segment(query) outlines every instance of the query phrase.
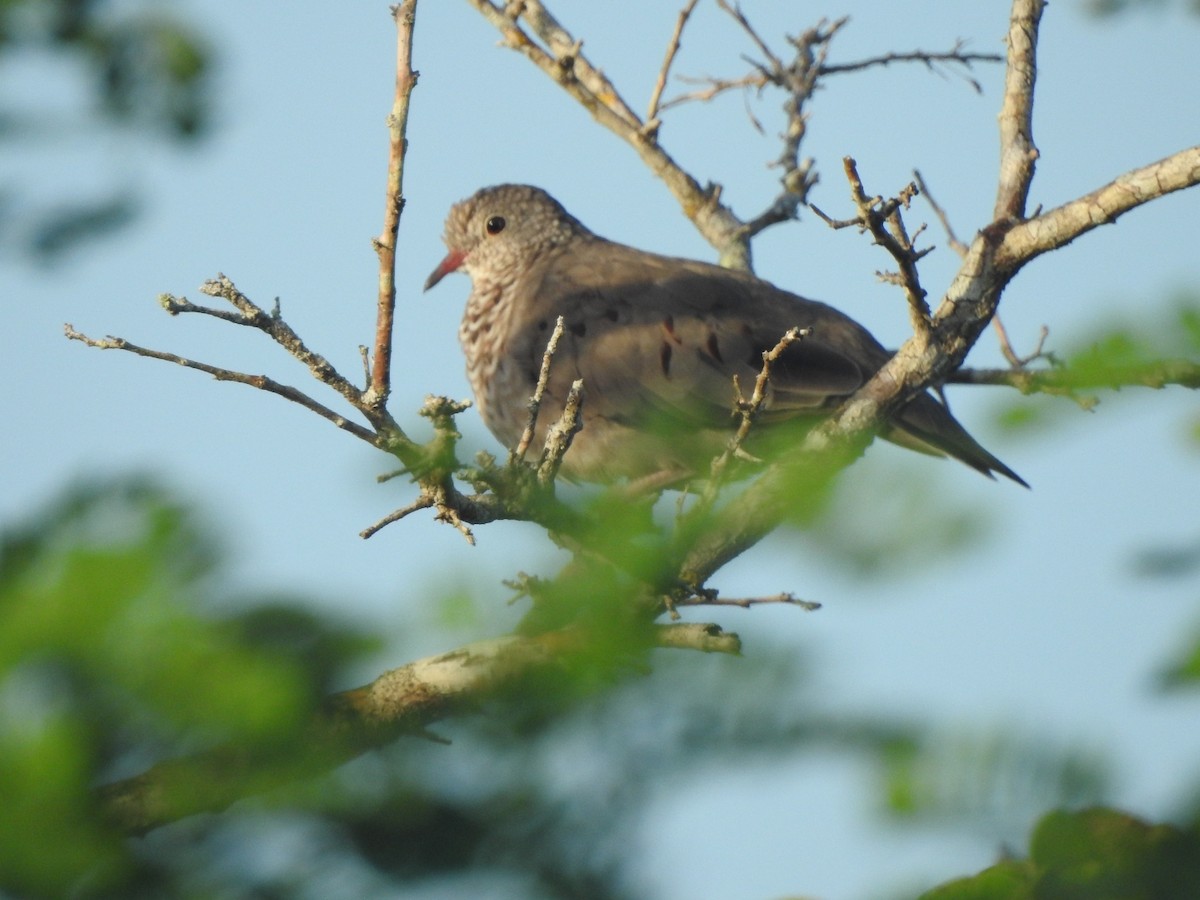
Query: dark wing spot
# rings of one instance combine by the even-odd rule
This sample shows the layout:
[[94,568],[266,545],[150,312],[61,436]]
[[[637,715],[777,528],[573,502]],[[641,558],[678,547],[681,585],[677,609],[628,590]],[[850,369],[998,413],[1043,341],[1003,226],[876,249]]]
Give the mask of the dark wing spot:
[[615,308],[607,308],[604,314],[604,316],[614,323],[618,321],[619,315]]
[[670,377],[670,366],[672,355],[672,349],[669,343],[664,340],[660,350],[660,363],[662,371],[665,377]]
[[721,354],[717,336],[715,332],[710,331],[707,338],[706,345],[707,352],[719,362],[723,362],[723,358]]
[[548,324],[547,320],[543,319],[537,323],[537,327],[538,331],[544,332],[548,328]]
[[586,333],[586,324],[581,321],[576,323],[573,323],[567,326],[571,333],[577,337],[582,338]]
[[757,371],[762,369],[763,363],[763,355],[769,348],[752,347],[752,348],[746,360],[746,364]]
[[661,327],[665,337],[676,344],[681,345],[682,341],[676,334],[674,328],[674,321],[672,316],[668,315],[661,321]]

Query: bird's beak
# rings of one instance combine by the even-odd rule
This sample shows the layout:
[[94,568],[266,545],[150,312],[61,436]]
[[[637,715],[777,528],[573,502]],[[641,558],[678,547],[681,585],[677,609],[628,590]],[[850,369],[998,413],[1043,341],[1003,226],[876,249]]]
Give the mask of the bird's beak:
[[459,269],[464,261],[466,254],[458,250],[451,250],[432,272],[424,284],[423,290],[427,291],[438,283],[446,275]]

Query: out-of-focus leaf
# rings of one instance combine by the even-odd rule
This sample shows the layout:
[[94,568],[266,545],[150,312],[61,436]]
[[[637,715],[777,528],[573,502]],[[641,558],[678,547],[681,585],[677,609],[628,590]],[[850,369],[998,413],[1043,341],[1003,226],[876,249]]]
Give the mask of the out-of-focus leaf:
[[1151,900],[1176,900],[1187,897],[1200,897],[1200,841],[1196,834],[1167,824],[1153,825],[1117,810],[1097,808],[1076,812],[1056,811],[1045,816],[1034,830],[1029,856],[1041,872],[1039,894],[1066,900],[1120,900],[1136,897]]
[[[1140,11],[1159,11],[1167,8],[1173,4],[1172,0],[1085,0],[1085,9],[1090,13],[1098,18],[1114,17],[1121,14]],[[1178,5],[1194,14],[1200,15],[1200,0],[1178,0]]]
[[856,467],[839,480],[817,526],[805,532],[804,539],[818,546],[822,559],[839,563],[853,573],[865,577],[893,577],[915,567],[926,568],[938,559],[955,553],[985,537],[988,531],[987,511],[935,489],[938,465],[957,465],[941,459],[896,460],[896,468],[903,466],[904,477],[897,477],[895,469]]
[[74,249],[78,244],[112,232],[130,223],[140,211],[140,203],[128,194],[118,194],[108,198],[40,213],[30,227],[28,241],[30,252],[42,262],[53,262],[61,255]]
[[935,821],[973,822],[992,831],[1007,831],[1024,823],[1048,804],[1075,804],[1099,801],[1107,791],[1107,769],[1093,754],[1071,749],[1062,749],[1005,731],[981,734],[947,734],[934,732],[924,735],[921,740],[892,745],[883,756],[887,810],[894,815]]
[[[25,152],[79,151],[87,156],[84,167],[73,161],[51,180],[28,183],[0,176],[0,250],[13,251],[43,264],[57,264],[82,245],[122,230],[142,212],[140,184],[129,184],[123,157],[110,156],[112,147],[129,148],[129,142],[166,138],[179,143],[193,143],[208,133],[212,125],[214,52],[207,38],[196,28],[167,11],[167,4],[152,0],[112,3],[101,0],[3,0],[0,4],[0,63],[8,56],[26,56],[62,70],[64,81],[80,84],[74,95],[83,98],[69,109],[35,108],[0,99],[0,139]],[[112,168],[105,187],[96,188],[93,175]],[[86,187],[72,173],[87,170]]]
[[1159,677],[1160,684],[1165,688],[1195,688],[1200,679],[1200,634],[1194,633],[1183,650],[1174,654],[1174,659],[1164,668]]
[[[1,697],[0,706],[0,736],[0,797],[0,885],[44,896],[65,896],[84,872],[94,887],[107,887],[127,866],[119,838],[105,828],[87,799],[92,761],[88,755],[89,735],[67,716],[58,714],[28,716],[18,723],[11,720],[13,697]],[[0,694],[9,693],[11,686],[4,685]]]
[[1054,811],[1043,817],[1033,832],[1028,861],[1005,861],[970,878],[958,879],[922,894],[920,900],[1182,900],[1200,896],[1200,839],[1195,832],[1164,824],[1152,825],[1114,809],[1092,808],[1076,812]]
[[922,894],[919,900],[1037,900],[1035,868],[1030,862],[1008,860],[1001,862],[969,878],[958,879]]
[[[264,615],[222,620],[211,613],[219,550],[196,516],[165,492],[142,480],[78,487],[42,513],[0,534],[0,815],[0,888],[36,896],[68,896],[85,884],[96,891],[148,875],[102,814],[92,789],[127,758],[143,769],[157,758],[222,742],[237,748],[232,761],[259,747],[286,773],[289,748],[302,753],[301,732],[340,664],[366,643],[346,629],[323,629],[315,617],[300,622],[293,615],[287,641],[280,626],[265,627]],[[218,789],[225,772],[217,765],[195,790]],[[310,676],[309,664],[324,667]]]
[[1143,577],[1164,578],[1176,578],[1188,576],[1200,569],[1200,542],[1169,547],[1165,547],[1142,550],[1135,556],[1133,566],[1135,573]]

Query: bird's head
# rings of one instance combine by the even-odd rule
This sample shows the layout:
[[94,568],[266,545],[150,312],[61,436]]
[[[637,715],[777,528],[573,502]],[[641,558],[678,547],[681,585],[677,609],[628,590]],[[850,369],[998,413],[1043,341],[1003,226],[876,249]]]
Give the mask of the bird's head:
[[446,220],[443,238],[449,252],[425,281],[424,289],[428,290],[451,272],[463,269],[474,279],[478,273],[487,273],[490,278],[509,280],[526,269],[535,258],[550,248],[590,232],[546,192],[534,186],[506,184],[483,189],[452,207]]

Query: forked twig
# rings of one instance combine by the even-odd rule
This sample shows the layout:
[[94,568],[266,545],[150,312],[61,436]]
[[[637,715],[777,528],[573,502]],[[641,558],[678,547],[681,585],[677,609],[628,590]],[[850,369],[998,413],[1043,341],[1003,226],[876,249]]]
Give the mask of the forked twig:
[[730,465],[735,458],[754,460],[744,449],[744,444],[756,420],[766,404],[770,379],[771,367],[792,344],[808,336],[812,330],[807,328],[793,327],[783,334],[775,346],[761,354],[762,365],[756,377],[751,396],[747,399],[735,374],[733,383],[734,395],[733,414],[740,416],[738,426],[722,453],[713,460],[710,467],[710,477],[699,502],[699,508],[704,509],[711,507],[717,493],[724,482]]
[[508,462],[510,466],[518,461],[523,460],[534,437],[538,418],[545,392],[548,385],[552,361],[564,330],[564,318],[559,316],[548,340],[543,356],[534,392],[527,402],[528,418],[526,426],[516,446],[510,450]]
[[668,45],[664,59],[650,97],[643,132],[648,133],[656,133],[660,124],[659,118],[661,98],[667,82],[672,64],[680,48],[683,29],[699,0],[689,0],[679,14],[674,31]]
[[318,402],[297,388],[276,381],[264,375],[254,375],[224,368],[193,360],[177,354],[146,348],[119,337],[110,336],[103,339],[92,338],[75,330],[68,322],[63,328],[67,339],[79,341],[90,347],[103,350],[112,349],[125,351],[144,357],[172,363],[209,374],[218,380],[244,384],[282,397],[298,404],[326,419],[341,429],[374,446],[379,446],[379,435]]

